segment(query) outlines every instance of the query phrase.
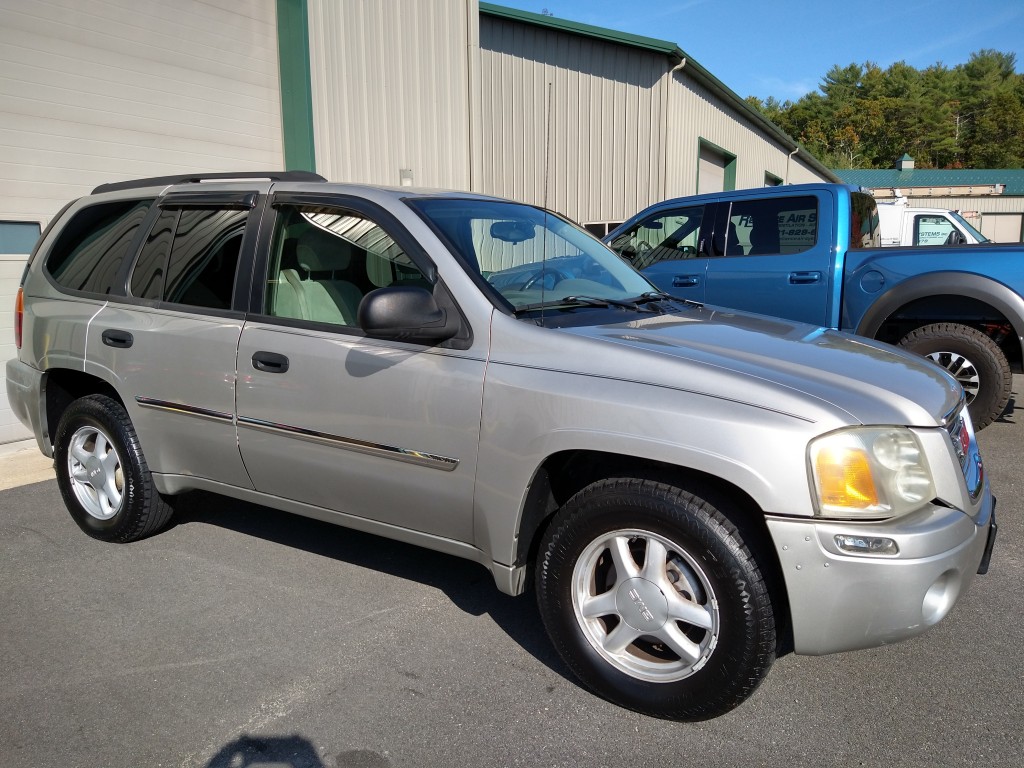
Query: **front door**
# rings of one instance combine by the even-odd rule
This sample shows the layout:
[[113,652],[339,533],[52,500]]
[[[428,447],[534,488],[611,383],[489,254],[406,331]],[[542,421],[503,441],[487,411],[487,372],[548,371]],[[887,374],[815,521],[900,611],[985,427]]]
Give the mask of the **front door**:
[[486,329],[475,329],[478,344],[428,346],[366,338],[356,321],[360,299],[371,290],[390,285],[434,286],[433,270],[415,242],[393,218],[363,200],[336,198],[322,204],[310,204],[308,195],[299,204],[276,200],[260,307],[244,326],[239,346],[237,410],[240,449],[256,490],[326,509],[463,542],[472,542],[472,499],[477,456],[485,359]]

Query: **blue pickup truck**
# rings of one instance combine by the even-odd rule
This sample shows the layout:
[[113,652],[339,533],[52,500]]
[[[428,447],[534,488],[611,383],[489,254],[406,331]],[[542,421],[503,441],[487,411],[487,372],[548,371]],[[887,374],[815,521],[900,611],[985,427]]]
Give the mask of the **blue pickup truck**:
[[610,233],[605,242],[668,294],[700,302],[761,313],[847,331],[896,345],[926,356],[951,372],[963,385],[976,428],[987,426],[1005,410],[1012,390],[1012,372],[1021,370],[1024,335],[1024,251],[1020,246],[988,245],[881,248],[877,205],[871,196],[855,187],[821,183],[725,192],[673,199],[649,207]]

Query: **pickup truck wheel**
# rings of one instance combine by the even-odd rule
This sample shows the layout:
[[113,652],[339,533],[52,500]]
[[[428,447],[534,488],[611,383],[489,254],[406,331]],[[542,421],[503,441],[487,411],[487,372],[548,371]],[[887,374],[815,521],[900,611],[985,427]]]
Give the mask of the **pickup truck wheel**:
[[571,498],[553,520],[542,542],[536,577],[538,603],[545,627],[562,659],[589,688],[617,704],[652,716],[681,720],[709,719],[736,707],[754,691],[774,661],[776,642],[772,605],[759,567],[735,526],[709,502],[682,489],[647,479],[619,478],[596,482]]
[[1012,389],[1012,375],[1008,361],[999,346],[990,338],[974,328],[954,323],[938,323],[917,328],[899,341],[899,346],[929,358],[952,374],[964,388],[969,411],[975,428],[980,430],[1000,416],[1006,408]]
[[55,445],[55,461],[59,488],[70,514],[82,530],[92,537],[105,541],[129,542],[155,533],[170,520],[173,510],[169,503],[156,491],[137,436],[127,413],[114,399],[100,395],[92,395],[75,400],[65,411],[58,424]]

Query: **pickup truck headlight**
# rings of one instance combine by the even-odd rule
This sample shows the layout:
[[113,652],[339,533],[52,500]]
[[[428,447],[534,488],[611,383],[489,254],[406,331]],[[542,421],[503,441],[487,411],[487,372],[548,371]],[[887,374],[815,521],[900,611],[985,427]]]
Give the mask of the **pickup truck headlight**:
[[812,441],[809,448],[809,461],[816,493],[818,514],[824,517],[841,518],[891,518],[914,511],[933,499],[935,494],[931,471],[917,437],[907,429],[895,427],[877,428],[851,428],[826,435]]

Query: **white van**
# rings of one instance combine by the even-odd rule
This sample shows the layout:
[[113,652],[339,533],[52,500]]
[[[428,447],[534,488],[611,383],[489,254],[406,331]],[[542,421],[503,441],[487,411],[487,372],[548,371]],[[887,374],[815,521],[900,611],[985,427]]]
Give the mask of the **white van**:
[[928,246],[948,244],[971,244],[991,242],[956,211],[929,208],[907,207],[905,198],[900,198],[894,202],[879,203],[877,207],[880,223],[882,246]]

